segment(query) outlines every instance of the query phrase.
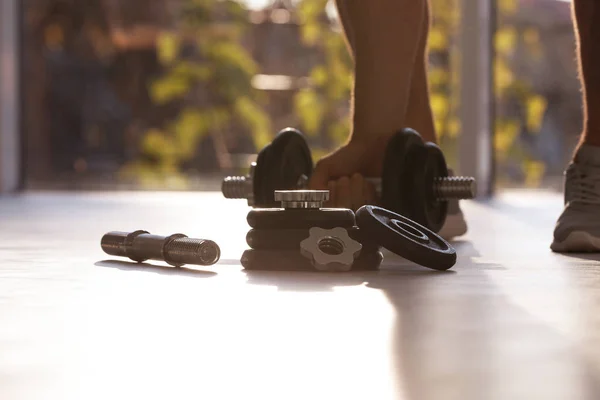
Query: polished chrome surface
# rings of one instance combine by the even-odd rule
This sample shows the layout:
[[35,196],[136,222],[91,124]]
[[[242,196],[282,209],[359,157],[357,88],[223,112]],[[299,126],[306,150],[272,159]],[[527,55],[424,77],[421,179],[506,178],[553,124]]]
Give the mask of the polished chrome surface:
[[224,197],[230,199],[247,199],[249,207],[254,205],[254,195],[253,190],[255,167],[256,169],[256,162],[251,162],[249,173],[247,176],[228,176],[223,179],[221,187],[221,191]]
[[275,201],[280,201],[283,208],[290,209],[318,209],[323,207],[324,202],[329,200],[329,190],[279,190],[274,192]]
[[300,244],[301,253],[311,261],[316,270],[323,272],[345,272],[350,271],[355,259],[362,249],[362,245],[358,242],[350,238],[347,229],[338,227],[331,229],[326,229],[314,227],[309,230],[309,237],[303,240]]
[[298,202],[324,202],[329,200],[329,190],[277,190],[274,195],[275,197],[275,201]]

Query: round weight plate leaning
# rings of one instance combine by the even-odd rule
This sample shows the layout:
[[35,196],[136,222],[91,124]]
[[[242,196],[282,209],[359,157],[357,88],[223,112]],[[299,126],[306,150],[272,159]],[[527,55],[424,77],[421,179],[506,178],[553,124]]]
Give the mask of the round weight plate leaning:
[[[300,242],[309,237],[309,229],[251,229],[246,236],[246,241],[249,247],[258,250],[293,250],[300,251]],[[369,241],[356,226],[348,229],[349,236],[363,245],[362,253],[375,252],[379,251],[379,246]]]
[[391,138],[386,147],[383,167],[382,182],[381,203],[383,207],[401,214],[405,215],[410,206],[408,197],[411,196],[410,189],[405,187],[406,177],[415,174],[411,166],[407,164],[409,154],[413,151],[415,147],[421,147],[424,145],[421,136],[415,131],[411,129],[403,129]]
[[305,138],[300,131],[290,128],[286,128],[277,135],[271,144],[264,148],[257,162],[255,173],[255,206],[260,207],[276,207],[280,206],[274,199],[274,190],[287,190],[296,189],[301,176],[310,177],[313,167],[312,157]]
[[[316,271],[310,260],[305,257],[298,251],[293,251],[257,250],[251,249],[244,252],[241,259],[241,263],[244,268],[248,270],[287,271]],[[382,252],[366,253],[362,253],[354,260],[351,271],[377,270],[383,260]]]
[[247,216],[247,221],[250,227],[257,229],[309,229],[312,227],[318,227],[328,229],[336,227],[352,228],[355,224],[355,217],[353,211],[348,209],[330,209],[326,208],[320,209],[300,209],[288,210],[271,208],[265,209],[251,209]]
[[356,217],[359,228],[388,250],[420,265],[437,270],[447,270],[455,264],[457,255],[454,248],[442,238],[430,230],[407,218],[383,208],[368,205],[360,208],[357,212]]
[[447,165],[443,154],[440,148],[435,143],[426,143],[425,146],[428,155],[426,164],[424,169],[425,173],[424,180],[426,184],[425,188],[426,192],[426,200],[425,205],[421,210],[425,210],[424,221],[424,225],[436,233],[440,231],[444,224],[447,216],[448,208],[448,201],[437,200],[434,191],[434,183],[437,178],[448,177],[448,172]]

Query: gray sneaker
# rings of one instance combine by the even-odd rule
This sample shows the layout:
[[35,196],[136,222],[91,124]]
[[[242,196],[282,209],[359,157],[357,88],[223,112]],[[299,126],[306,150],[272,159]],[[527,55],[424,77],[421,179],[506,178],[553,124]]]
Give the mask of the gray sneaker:
[[554,240],[551,246],[551,250],[557,252],[600,252],[600,148],[584,145],[577,153],[575,161],[568,166],[565,175],[565,207],[556,224],[554,232]]
[[[447,241],[463,235],[467,233],[467,224],[459,204],[459,200],[450,200],[448,203],[448,213],[444,224],[438,234]],[[452,176],[454,175],[453,171],[449,169],[449,175]]]

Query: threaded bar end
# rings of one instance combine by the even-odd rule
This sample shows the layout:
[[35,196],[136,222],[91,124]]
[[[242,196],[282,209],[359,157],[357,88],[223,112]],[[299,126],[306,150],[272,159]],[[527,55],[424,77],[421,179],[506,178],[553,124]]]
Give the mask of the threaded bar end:
[[171,241],[167,244],[164,250],[165,261],[175,265],[181,265],[185,264],[206,266],[215,264],[220,258],[220,248],[216,243],[210,240],[186,238],[179,238]]
[[439,200],[462,199],[472,199],[476,197],[477,188],[476,187],[476,181],[474,177],[453,176],[451,177],[438,178],[434,181],[433,190],[434,196]]
[[247,177],[241,176],[227,176],[222,182],[222,186],[221,190],[225,198],[232,199],[247,199],[251,193],[251,181]]
[[110,255],[124,257],[128,257],[127,252],[127,243],[126,241],[129,233],[125,232],[109,232],[102,237],[101,242],[101,247],[104,252]]

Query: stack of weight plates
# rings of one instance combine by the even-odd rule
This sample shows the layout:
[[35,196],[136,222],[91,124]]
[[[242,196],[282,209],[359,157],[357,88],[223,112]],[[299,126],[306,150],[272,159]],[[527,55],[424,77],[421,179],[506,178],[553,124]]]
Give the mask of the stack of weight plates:
[[[364,270],[377,270],[383,259],[381,247],[419,265],[441,271],[451,268],[455,263],[457,258],[455,249],[447,242],[435,233],[410,219],[383,208],[370,205],[363,206],[354,214],[352,210],[344,209],[322,208],[323,203],[328,199],[329,191],[276,191],[274,196],[282,202],[282,208],[256,209],[249,212],[247,220],[252,229],[247,233],[247,243],[252,248],[243,254],[241,262],[245,269],[264,270],[337,271]],[[342,266],[333,267],[334,263]]]
[[[301,251],[301,243],[309,237],[311,228],[321,228],[327,230],[339,228],[344,229],[352,240],[360,243],[362,247],[351,265],[350,270],[374,270],[378,269],[383,259],[383,255],[379,250],[379,246],[363,237],[360,230],[356,225],[355,213],[351,210],[345,209],[321,208],[323,202],[327,200],[328,191],[279,191],[278,196],[284,208],[252,209],[246,219],[251,228],[246,237],[247,243],[251,249],[244,252],[241,262],[245,269],[258,270],[313,271],[319,270],[307,254]],[[329,245],[324,241],[321,250],[330,255],[341,253],[344,249]]]

